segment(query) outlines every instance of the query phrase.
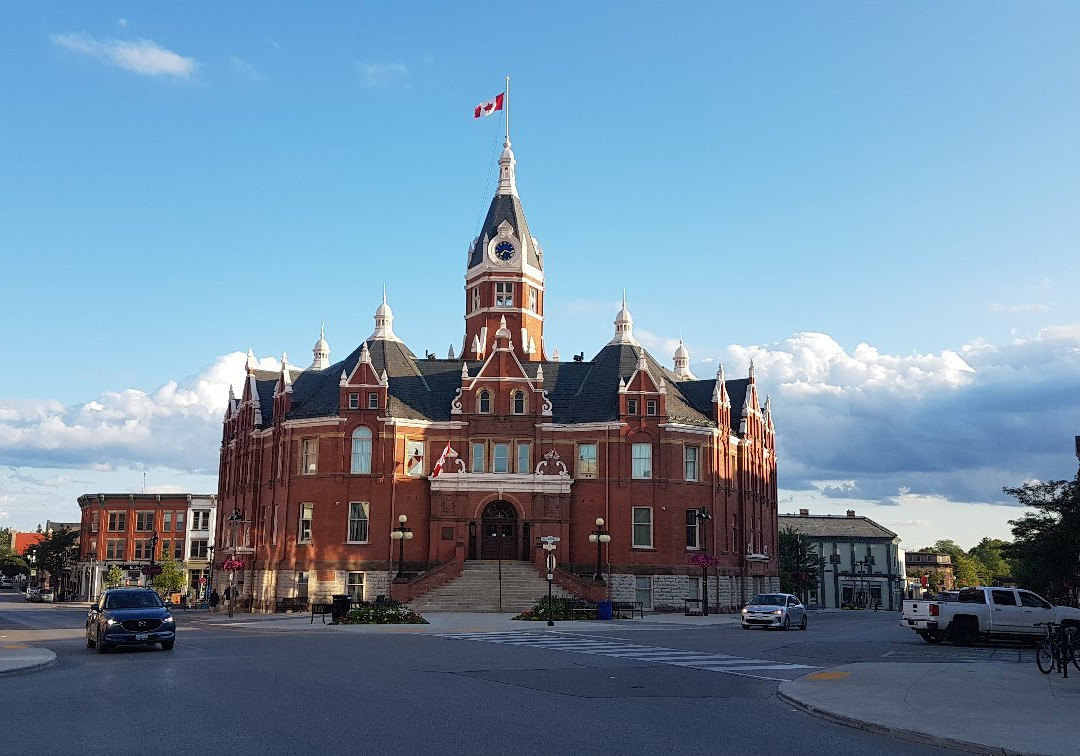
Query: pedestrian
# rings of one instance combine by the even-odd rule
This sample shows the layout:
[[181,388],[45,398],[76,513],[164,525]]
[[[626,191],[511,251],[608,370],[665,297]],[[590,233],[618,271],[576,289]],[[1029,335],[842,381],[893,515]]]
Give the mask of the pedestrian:
[[220,597],[216,590],[217,589],[213,589],[209,596],[209,603],[210,609],[212,614],[218,614],[218,606],[220,602]]
[[230,586],[224,590],[224,603],[227,615],[231,618],[233,615],[233,597],[234,589]]

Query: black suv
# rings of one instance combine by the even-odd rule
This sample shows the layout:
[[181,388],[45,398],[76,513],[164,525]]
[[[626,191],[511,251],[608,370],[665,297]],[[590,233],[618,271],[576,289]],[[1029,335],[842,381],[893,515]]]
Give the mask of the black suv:
[[88,648],[96,648],[99,653],[105,653],[113,647],[123,645],[151,645],[160,644],[164,650],[172,650],[175,640],[175,621],[169,610],[155,591],[148,588],[113,588],[105,591],[97,603],[91,606],[86,621],[86,643]]

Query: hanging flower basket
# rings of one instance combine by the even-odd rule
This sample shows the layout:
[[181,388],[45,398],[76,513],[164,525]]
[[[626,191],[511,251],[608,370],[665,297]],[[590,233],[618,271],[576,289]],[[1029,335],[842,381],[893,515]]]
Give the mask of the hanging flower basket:
[[222,569],[229,571],[236,571],[243,570],[247,564],[244,561],[239,559],[230,558],[223,561],[222,565]]
[[708,554],[694,554],[690,560],[691,564],[701,567],[716,567],[720,564],[720,560],[716,556]]

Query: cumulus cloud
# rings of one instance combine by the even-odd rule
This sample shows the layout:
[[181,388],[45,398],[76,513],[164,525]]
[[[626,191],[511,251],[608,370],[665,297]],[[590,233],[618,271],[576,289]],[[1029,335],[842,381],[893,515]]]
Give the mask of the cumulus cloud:
[[[151,393],[135,388],[107,393],[79,405],[66,406],[54,401],[0,401],[0,464],[20,467],[107,470],[117,466],[162,465],[182,470],[214,471],[220,426],[230,385],[238,384],[244,374],[245,354],[237,352],[219,358],[197,375],[183,381],[170,381]],[[274,358],[263,358],[258,367],[277,370],[279,364]]]
[[366,63],[358,63],[357,67],[360,77],[361,83],[368,87],[381,89],[397,85],[408,86],[408,80],[411,74],[407,66],[400,64]]
[[54,44],[74,52],[109,63],[118,67],[141,75],[154,76],[169,76],[186,79],[194,73],[196,65],[194,60],[164,48],[152,41],[144,39],[126,40],[110,39],[98,40],[85,33],[69,33],[51,36]]

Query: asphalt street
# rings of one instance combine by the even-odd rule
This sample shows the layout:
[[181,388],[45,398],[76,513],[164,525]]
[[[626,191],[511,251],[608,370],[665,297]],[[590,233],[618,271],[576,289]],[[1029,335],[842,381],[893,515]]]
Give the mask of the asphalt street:
[[329,753],[383,752],[460,753],[713,753],[717,751],[909,754],[943,750],[839,725],[810,715],[777,698],[778,685],[814,670],[857,661],[969,660],[973,657],[1030,663],[1030,650],[1014,647],[963,649],[929,646],[899,626],[894,613],[816,613],[807,632],[742,631],[737,624],[575,623],[575,631],[531,623],[500,633],[386,627],[362,634],[328,626],[315,631],[301,623],[221,622],[219,618],[178,612],[178,639],[174,651],[132,649],[101,655],[85,648],[82,634],[85,609],[25,604],[16,593],[0,593],[0,641],[31,642],[54,650],[58,664],[33,674],[0,679],[4,750],[21,753],[143,753],[157,744],[172,748],[183,742],[206,752]]

